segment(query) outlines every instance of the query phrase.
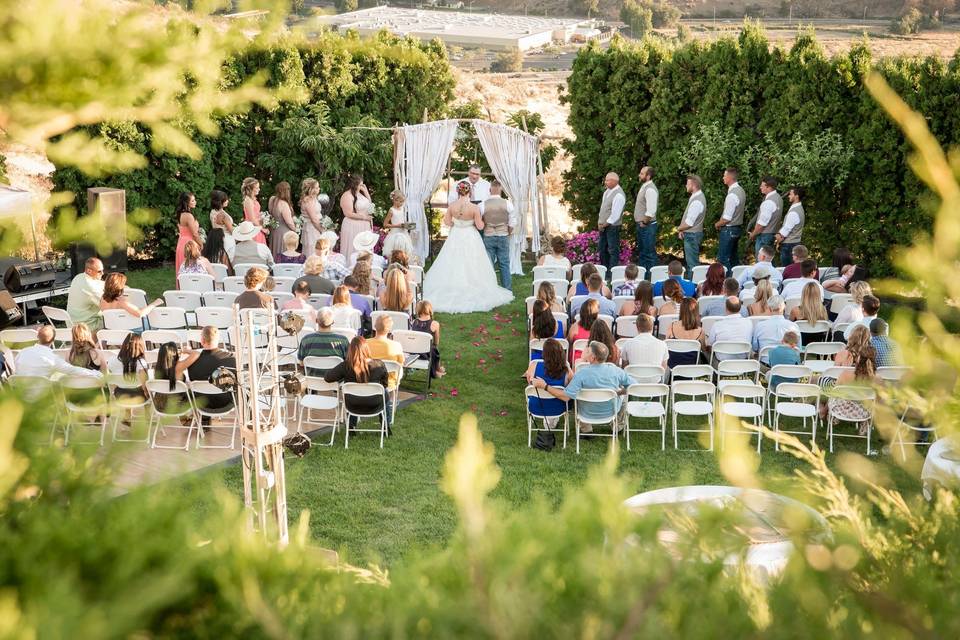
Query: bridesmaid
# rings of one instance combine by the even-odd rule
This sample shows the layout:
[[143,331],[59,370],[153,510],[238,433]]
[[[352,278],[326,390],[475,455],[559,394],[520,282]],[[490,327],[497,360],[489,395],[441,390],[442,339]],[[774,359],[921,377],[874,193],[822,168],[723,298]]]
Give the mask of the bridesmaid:
[[302,225],[301,240],[302,250],[305,255],[313,255],[316,245],[324,230],[320,224],[323,217],[322,209],[318,199],[320,192],[319,184],[316,179],[308,178],[302,181],[300,186],[301,196],[299,204],[302,216]]
[[268,210],[272,217],[277,221],[278,225],[270,234],[270,242],[271,252],[276,256],[285,250],[284,238],[288,232],[296,232],[291,194],[291,188],[289,182],[283,181],[276,185],[274,195],[268,199]]
[[184,261],[184,248],[188,242],[193,241],[199,246],[203,246],[200,240],[200,227],[192,212],[196,205],[196,199],[193,193],[183,192],[179,197],[176,211],[179,235],[175,255],[175,273],[179,273],[180,268]]
[[257,227],[262,229],[253,239],[262,244],[266,244],[265,233],[269,230],[263,230],[261,210],[261,206],[259,202],[256,198],[260,191],[260,184],[255,178],[247,177],[242,181],[243,206],[244,220],[249,220]]
[[355,236],[364,231],[372,231],[372,217],[369,212],[371,201],[369,193],[360,175],[352,175],[348,178],[347,189],[340,197],[340,204],[344,217],[340,232],[340,253],[347,256],[354,251],[353,244]]

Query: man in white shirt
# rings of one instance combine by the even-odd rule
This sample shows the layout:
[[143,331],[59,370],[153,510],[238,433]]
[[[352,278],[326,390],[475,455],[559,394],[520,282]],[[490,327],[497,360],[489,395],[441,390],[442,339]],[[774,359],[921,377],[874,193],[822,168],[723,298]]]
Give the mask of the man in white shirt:
[[638,192],[634,212],[636,229],[637,264],[645,269],[647,274],[657,262],[656,246],[658,227],[656,216],[658,207],[659,193],[657,188],[653,181],[654,171],[651,166],[645,166],[640,170],[639,177],[641,186]]
[[[728,297],[725,304],[726,315],[720,320],[714,323],[707,334],[707,346],[711,347],[719,342],[739,342],[751,345],[753,337],[753,324],[751,320],[740,315],[742,305],[737,297]],[[721,360],[733,358],[735,354],[719,354],[716,359]]]
[[[759,353],[765,347],[778,345],[782,340],[784,333],[793,332],[801,339],[802,335],[797,324],[784,317],[785,301],[783,297],[776,295],[769,298],[768,303],[769,308],[777,313],[755,324],[753,332],[752,345],[755,352]],[[763,364],[767,364],[765,355],[762,360]]]
[[781,294],[784,300],[789,300],[793,298],[800,298],[804,287],[809,283],[813,283],[819,288],[822,299],[824,291],[822,286],[815,276],[817,271],[817,264],[815,260],[811,259],[807,259],[800,263],[801,274],[801,278],[792,279],[785,282]]
[[723,183],[729,188],[724,201],[723,211],[720,219],[715,223],[715,227],[718,231],[718,248],[717,261],[724,265],[729,276],[732,272],[732,267],[739,264],[738,244],[742,234],[744,213],[746,202],[746,193],[738,182],[738,169],[729,166],[723,173]]
[[599,242],[599,251],[601,264],[606,267],[609,278],[613,267],[619,265],[620,239],[620,230],[622,214],[626,200],[625,194],[619,183],[619,175],[613,172],[606,174],[604,182],[605,188],[602,198],[598,218]]
[[[482,203],[490,197],[490,182],[483,178],[481,174],[481,169],[479,165],[474,164],[469,167],[467,180],[460,181],[470,185],[471,190],[470,197],[471,202],[480,206],[482,213],[483,207]],[[455,202],[458,198],[457,192],[456,188],[452,188],[448,200],[449,203]]]
[[687,279],[692,279],[693,268],[699,264],[700,256],[700,249],[703,238],[703,226],[706,210],[706,200],[702,190],[702,179],[694,174],[687,176],[686,189],[690,196],[679,226],[677,229],[679,237],[683,242],[684,254],[687,271],[686,275]]
[[785,216],[782,224],[775,237],[775,241],[779,245],[781,264],[785,267],[791,264],[793,248],[802,243],[802,231],[805,224],[805,212],[801,201],[805,195],[805,191],[802,187],[794,186],[788,191],[787,198],[791,204]]
[[104,289],[104,283],[102,279],[104,271],[103,263],[96,256],[87,259],[84,265],[84,271],[73,278],[69,289],[66,310],[74,324],[85,323],[94,332],[103,327],[100,304]]
[[772,261],[775,254],[775,249],[770,245],[766,245],[761,247],[757,253],[757,260],[756,264],[744,270],[740,276],[739,282],[742,287],[753,281],[755,271],[762,266],[769,270],[769,276],[771,284],[778,290],[782,281],[782,274],[774,268]]
[[658,339],[652,335],[654,323],[653,317],[647,314],[638,314],[636,320],[636,326],[638,330],[638,335],[626,340],[622,345],[620,353],[624,365],[645,365],[660,366],[666,369],[669,355],[664,341]]
[[18,375],[42,377],[46,379],[50,379],[57,374],[100,378],[101,374],[97,371],[71,365],[53,352],[52,347],[56,335],[54,327],[50,325],[42,325],[37,331],[38,344],[24,349],[15,358],[15,370]]
[[764,198],[754,219],[750,233],[750,240],[755,244],[755,254],[759,254],[760,248],[765,245],[773,245],[776,231],[780,228],[783,206],[782,197],[777,193],[776,188],[778,183],[776,179],[770,176],[766,176],[761,180],[760,191]]

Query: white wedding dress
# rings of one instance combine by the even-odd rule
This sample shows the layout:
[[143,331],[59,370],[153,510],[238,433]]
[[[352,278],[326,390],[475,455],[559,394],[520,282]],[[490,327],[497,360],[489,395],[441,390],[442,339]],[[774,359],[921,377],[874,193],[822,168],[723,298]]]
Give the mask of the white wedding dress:
[[424,277],[423,294],[424,299],[430,301],[435,312],[460,313],[486,311],[514,300],[512,292],[499,286],[494,269],[490,262],[482,240],[472,220],[454,219],[449,235],[432,265]]

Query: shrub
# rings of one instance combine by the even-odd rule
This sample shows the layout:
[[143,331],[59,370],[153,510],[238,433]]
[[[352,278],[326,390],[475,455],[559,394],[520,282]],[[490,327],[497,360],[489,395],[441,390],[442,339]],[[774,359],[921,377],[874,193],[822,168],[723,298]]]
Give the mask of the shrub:
[[518,48],[513,48],[507,51],[499,53],[491,63],[489,71],[498,73],[511,72],[517,72],[522,71],[523,65],[523,55]]
[[917,7],[911,7],[900,16],[891,22],[890,31],[895,34],[902,35],[907,35],[919,33],[921,29],[923,21],[923,16]]
[[620,10],[620,19],[630,27],[632,37],[639,39],[642,38],[653,29],[653,12],[649,7],[638,3],[633,0],[626,0]]
[[[599,231],[594,230],[578,234],[567,241],[567,249],[566,256],[572,264],[591,263],[597,265],[601,264],[599,252]],[[633,261],[634,249],[633,241],[621,231],[619,263],[626,264]]]

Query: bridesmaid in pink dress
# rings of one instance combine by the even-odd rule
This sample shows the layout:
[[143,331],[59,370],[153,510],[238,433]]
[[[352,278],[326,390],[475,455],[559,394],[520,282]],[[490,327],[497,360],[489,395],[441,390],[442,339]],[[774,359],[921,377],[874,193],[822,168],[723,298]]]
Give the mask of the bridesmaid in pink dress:
[[356,250],[353,245],[355,238],[360,232],[372,230],[371,200],[370,195],[360,175],[351,175],[348,180],[347,189],[340,197],[340,204],[344,217],[341,224],[340,237],[340,253],[348,258]]
[[253,239],[262,244],[266,244],[266,238],[265,233],[269,233],[269,230],[263,228],[260,203],[256,198],[260,191],[260,183],[254,178],[248,177],[243,180],[242,187],[244,220],[249,220],[256,226],[262,229]]
[[184,247],[190,241],[196,242],[198,246],[202,246],[200,239],[200,227],[192,212],[196,205],[196,199],[193,193],[184,192],[180,194],[177,207],[178,227],[179,234],[175,256],[175,274],[178,274],[184,261]]

